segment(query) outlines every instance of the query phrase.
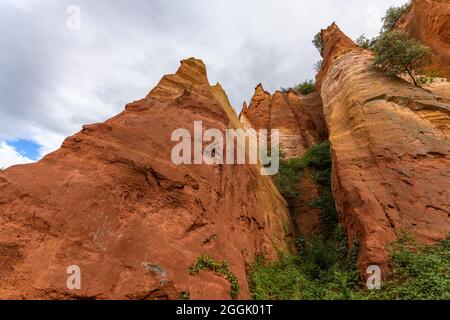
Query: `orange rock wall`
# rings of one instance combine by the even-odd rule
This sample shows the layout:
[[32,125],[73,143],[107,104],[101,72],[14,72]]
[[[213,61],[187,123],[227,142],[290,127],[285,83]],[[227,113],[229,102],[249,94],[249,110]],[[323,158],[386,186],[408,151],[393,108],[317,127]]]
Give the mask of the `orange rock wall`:
[[[61,148],[37,163],[12,167],[0,173],[0,298],[32,299],[177,299],[182,292],[189,292],[192,299],[230,299],[230,285],[224,278],[205,271],[194,277],[189,275],[188,270],[204,252],[219,261],[227,260],[241,287],[239,298],[249,298],[245,267],[261,252],[270,258],[276,258],[278,249],[286,250],[291,242],[289,213],[285,203],[268,177],[261,177],[258,166],[244,165],[174,165],[171,161],[171,133],[178,128],[192,129],[194,121],[202,120],[205,128],[227,129],[241,126],[220,85],[209,86],[204,65],[200,60],[190,59],[184,61],[176,74],[164,77],[145,99],[128,104],[124,112],[103,123],[85,126],[82,131],[67,139]],[[81,290],[68,290],[66,267],[77,264],[81,269]]]
[[325,67],[318,76],[321,84],[321,94],[332,147],[333,167],[333,190],[341,220],[351,240],[361,239],[359,262],[363,275],[368,265],[376,264],[382,267],[385,275],[389,268],[386,245],[397,240],[402,232],[410,233],[420,241],[429,244],[447,237],[450,231],[450,171],[449,142],[450,106],[446,101],[426,90],[415,87],[403,80],[392,80],[373,67],[371,52],[358,48],[334,25],[323,31]]
[[327,131],[323,113],[322,102],[319,93],[313,93],[303,96],[291,90],[285,93],[278,91],[273,95],[265,91],[261,84],[256,87],[254,95],[249,106],[245,105],[240,117],[245,126],[257,129],[278,129],[280,132],[280,146],[286,158],[295,158],[303,156],[306,150],[311,146],[327,139]]
[[450,1],[446,0],[413,0],[411,9],[398,23],[398,27],[406,30],[414,37],[421,41],[432,49],[432,64],[430,69],[437,70],[441,72],[443,76],[450,80]]

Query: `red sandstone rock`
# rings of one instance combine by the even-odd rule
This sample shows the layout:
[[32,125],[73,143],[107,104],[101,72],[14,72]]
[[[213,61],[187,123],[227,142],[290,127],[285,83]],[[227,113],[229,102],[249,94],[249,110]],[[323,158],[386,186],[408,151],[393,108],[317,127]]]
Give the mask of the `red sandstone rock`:
[[[220,166],[192,165],[175,166],[171,161],[171,150],[175,143],[170,142],[171,134],[177,127],[192,130],[194,120],[202,120],[205,127],[223,130],[241,126],[220,85],[209,86],[204,65],[200,60],[190,59],[184,61],[176,74],[163,77],[159,84],[145,99],[128,104],[124,112],[104,123],[84,126],[82,131],[67,139],[61,148],[37,163],[12,167],[0,173],[0,299],[68,299],[72,298],[119,299],[177,299],[181,292],[189,292],[192,299],[230,299],[229,283],[221,277],[205,271],[194,277],[189,275],[188,270],[204,252],[219,261],[227,260],[241,287],[239,298],[249,298],[249,292],[246,277],[246,266],[260,251],[272,258],[276,258],[276,250],[288,247],[289,235],[285,233],[290,224],[286,204],[268,177],[260,176],[258,166],[246,165],[224,165]],[[81,269],[81,290],[68,290],[66,268],[71,265],[78,265]]]
[[285,93],[278,91],[273,95],[265,91],[260,83],[255,89],[255,93],[248,108],[245,103],[240,118],[244,126],[256,129],[280,129],[280,146],[286,158],[294,158],[303,156],[306,150],[311,146],[325,140],[327,136],[327,132],[323,114],[322,103],[318,93],[312,93],[306,96],[301,95],[292,90]]
[[334,25],[323,31],[325,67],[318,76],[332,148],[333,166],[333,190],[341,220],[351,240],[359,238],[362,246],[359,258],[360,271],[364,274],[368,265],[380,265],[385,272],[389,269],[386,245],[397,240],[402,231],[410,233],[423,243],[430,244],[448,237],[450,230],[450,192],[450,144],[449,140],[450,108],[448,101],[424,89],[418,88],[401,79],[393,80],[376,69],[373,65],[371,52],[357,47]]
[[305,170],[301,175],[295,190],[299,193],[297,197],[289,201],[291,215],[295,221],[296,233],[306,239],[310,239],[323,233],[324,231],[324,226],[321,219],[321,209],[317,208],[311,207],[311,202],[318,199],[320,196],[320,188],[314,180],[312,174],[309,170]]
[[430,47],[433,51],[432,58],[432,64],[430,68],[442,72],[443,76],[450,80],[450,1],[446,0],[413,0],[411,8],[405,16],[401,18],[397,25],[399,28],[407,30],[412,36],[418,39]]

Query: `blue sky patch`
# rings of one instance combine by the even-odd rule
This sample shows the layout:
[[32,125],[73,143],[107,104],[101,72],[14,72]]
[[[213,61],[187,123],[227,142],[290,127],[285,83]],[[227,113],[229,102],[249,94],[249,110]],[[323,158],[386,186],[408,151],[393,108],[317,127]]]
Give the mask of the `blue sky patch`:
[[32,141],[24,139],[20,139],[18,140],[10,141],[6,141],[7,144],[15,148],[17,152],[26,157],[33,160],[38,160],[40,156],[40,154],[39,150],[41,146]]

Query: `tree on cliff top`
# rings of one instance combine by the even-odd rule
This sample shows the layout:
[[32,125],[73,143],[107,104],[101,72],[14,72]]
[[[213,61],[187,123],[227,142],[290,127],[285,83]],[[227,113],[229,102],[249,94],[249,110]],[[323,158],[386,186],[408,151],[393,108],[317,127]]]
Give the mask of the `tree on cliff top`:
[[315,91],[315,84],[313,80],[305,80],[305,81],[295,86],[294,89],[295,90],[299,93],[303,95],[307,95]]
[[321,53],[323,49],[324,45],[322,37],[321,32],[318,32],[314,37],[313,41],[312,42],[314,45],[319,51]]
[[410,8],[411,4],[410,2],[398,7],[393,6],[388,9],[385,16],[382,20],[383,24],[382,31],[382,33],[392,31],[398,21],[407,11]]
[[426,66],[430,63],[430,49],[417,40],[414,39],[406,32],[398,30],[394,30],[381,35],[374,45],[373,48],[375,55],[374,63],[379,67],[385,71],[388,75],[393,76],[399,75],[407,73],[412,79],[416,87],[418,84],[414,74],[422,68]]

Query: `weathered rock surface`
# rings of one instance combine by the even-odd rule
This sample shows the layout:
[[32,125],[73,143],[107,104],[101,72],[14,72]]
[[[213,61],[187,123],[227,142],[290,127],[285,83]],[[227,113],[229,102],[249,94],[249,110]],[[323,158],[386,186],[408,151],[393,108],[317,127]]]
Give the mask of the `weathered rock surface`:
[[[188,268],[196,263],[199,256],[205,253],[220,261],[227,260],[241,287],[239,298],[249,298],[245,266],[260,252],[271,258],[276,258],[276,249],[288,248],[290,221],[286,205],[269,178],[260,175],[258,166],[246,165],[174,165],[171,160],[171,150],[176,143],[170,141],[172,132],[179,127],[193,132],[193,121],[202,120],[205,128],[227,129],[241,126],[220,85],[209,86],[204,64],[200,60],[190,59],[184,61],[176,74],[164,77],[145,99],[128,104],[124,112],[104,123],[85,126],[82,131],[66,139],[61,149],[47,156],[38,163],[12,167],[0,173],[0,298],[30,299],[110,298],[117,299],[177,299],[182,292],[189,292],[192,299],[230,299],[230,285],[224,278],[202,270],[197,277],[189,276]],[[81,290],[68,290],[66,268],[77,264],[81,270]]]
[[310,239],[321,234],[325,231],[321,216],[321,209],[317,208],[311,206],[311,202],[318,199],[320,196],[320,186],[315,182],[311,172],[309,170],[305,170],[300,176],[296,189],[298,196],[288,201],[295,228],[296,234],[306,239]]
[[255,89],[255,93],[249,106],[245,104],[240,116],[241,122],[247,127],[251,127],[257,130],[262,129],[278,129],[280,132],[280,146],[286,158],[295,158],[303,156],[306,150],[311,146],[325,140],[327,136],[327,130],[323,115],[322,102],[319,93],[313,93],[303,96],[292,90],[287,91],[286,93],[279,91],[272,95],[264,90],[260,83]]
[[433,52],[431,69],[440,71],[444,77],[450,80],[450,2],[447,0],[413,0],[411,8],[406,15],[401,18],[397,25],[398,27],[408,31],[414,37],[418,39],[430,47]]
[[334,25],[323,31],[325,68],[318,75],[321,86],[321,93],[332,147],[333,167],[333,191],[342,222],[351,240],[361,239],[359,263],[363,275],[368,265],[380,265],[385,272],[389,269],[386,245],[397,240],[402,231],[408,232],[424,243],[430,244],[448,237],[450,230],[450,155],[449,129],[450,123],[450,105],[447,101],[426,90],[415,87],[403,80],[391,80],[373,66],[371,52],[359,48]]

